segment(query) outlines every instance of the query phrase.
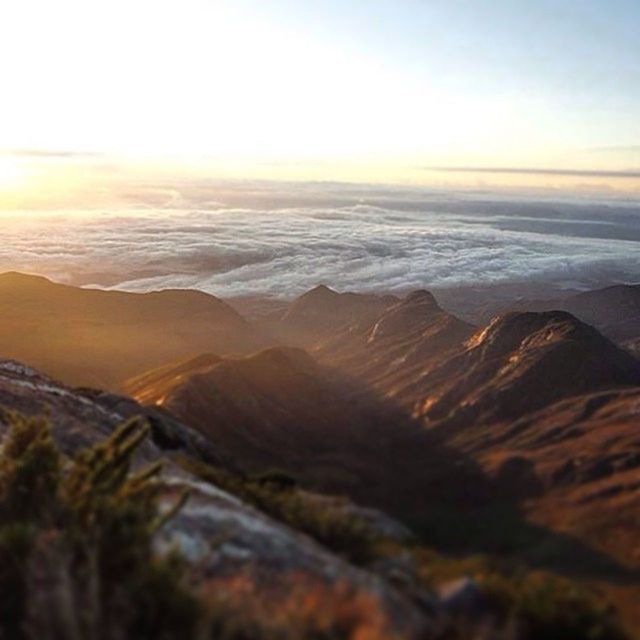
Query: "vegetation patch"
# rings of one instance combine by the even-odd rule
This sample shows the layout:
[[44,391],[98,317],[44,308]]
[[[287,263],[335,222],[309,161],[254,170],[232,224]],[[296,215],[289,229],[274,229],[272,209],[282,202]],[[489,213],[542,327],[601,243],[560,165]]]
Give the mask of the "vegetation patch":
[[136,420],[125,423],[106,441],[79,454],[75,460],[64,459],[53,439],[45,419],[9,414],[6,418],[10,426],[0,457],[0,628],[2,638],[61,638],[73,640],[124,638],[157,639],[195,636],[201,615],[201,605],[184,583],[184,564],[176,555],[159,557],[153,552],[152,537],[164,520],[157,508],[159,463],[131,473],[131,463],[135,450],[147,435],[148,426]]
[[273,471],[252,477],[231,472],[182,456],[179,460],[182,466],[202,479],[227,491],[291,527],[305,533],[336,553],[359,565],[365,565],[379,556],[379,545],[383,542],[367,522],[349,511],[347,499],[334,498],[328,501],[325,496],[320,499],[298,487],[294,479],[283,472]]

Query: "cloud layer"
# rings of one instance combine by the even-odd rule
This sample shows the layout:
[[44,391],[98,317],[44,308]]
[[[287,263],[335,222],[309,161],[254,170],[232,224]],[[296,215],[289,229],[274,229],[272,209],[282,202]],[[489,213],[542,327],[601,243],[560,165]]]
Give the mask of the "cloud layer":
[[226,192],[199,185],[163,190],[171,195],[163,206],[154,195],[152,207],[80,215],[65,213],[35,216],[24,213],[5,219],[0,246],[0,267],[45,274],[67,282],[140,291],[178,287],[198,288],[222,297],[255,294],[293,296],[322,282],[338,288],[365,291],[402,291],[419,287],[445,287],[469,284],[540,281],[582,288],[623,281],[640,281],[640,203],[595,203],[538,201],[428,193],[417,190],[367,189],[335,186],[282,186],[275,190],[248,185]]

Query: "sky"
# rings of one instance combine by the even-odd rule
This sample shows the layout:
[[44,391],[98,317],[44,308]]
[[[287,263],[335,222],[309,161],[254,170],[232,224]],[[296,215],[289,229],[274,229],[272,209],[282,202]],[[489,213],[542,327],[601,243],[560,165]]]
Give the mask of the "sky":
[[636,0],[340,0],[21,0],[0,6],[0,50],[2,89],[0,104],[0,206],[24,208],[74,192],[85,197],[108,184],[166,176],[352,181],[438,185],[519,185],[640,191],[640,3]]

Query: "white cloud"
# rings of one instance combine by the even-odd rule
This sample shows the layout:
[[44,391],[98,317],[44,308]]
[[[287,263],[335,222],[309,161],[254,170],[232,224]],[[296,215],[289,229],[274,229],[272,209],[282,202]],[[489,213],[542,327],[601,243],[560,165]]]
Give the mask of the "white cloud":
[[[310,186],[267,188],[258,194],[251,190],[251,206],[243,204],[240,190],[224,198],[202,186],[182,186],[175,199],[184,208],[129,210],[83,216],[63,214],[14,219],[4,225],[0,250],[0,268],[42,273],[65,281],[139,291],[171,287],[195,287],[222,297],[250,294],[296,295],[323,281],[339,289],[392,291],[414,288],[537,280],[591,287],[615,281],[640,281],[640,204],[519,201],[405,191]],[[220,200],[229,204],[216,207],[210,204]]]

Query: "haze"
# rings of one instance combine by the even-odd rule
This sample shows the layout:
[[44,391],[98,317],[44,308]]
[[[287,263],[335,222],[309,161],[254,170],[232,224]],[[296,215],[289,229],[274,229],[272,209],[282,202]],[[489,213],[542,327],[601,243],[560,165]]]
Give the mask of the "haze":
[[640,70],[639,5],[633,0],[555,2],[496,1],[486,5],[467,0],[435,2],[377,0],[351,3],[238,0],[60,1],[27,0],[0,8],[3,99],[0,109],[0,200],[4,209],[66,205],[95,207],[107,185],[180,174],[192,177],[333,180],[455,186],[530,187],[637,192],[640,184]]

